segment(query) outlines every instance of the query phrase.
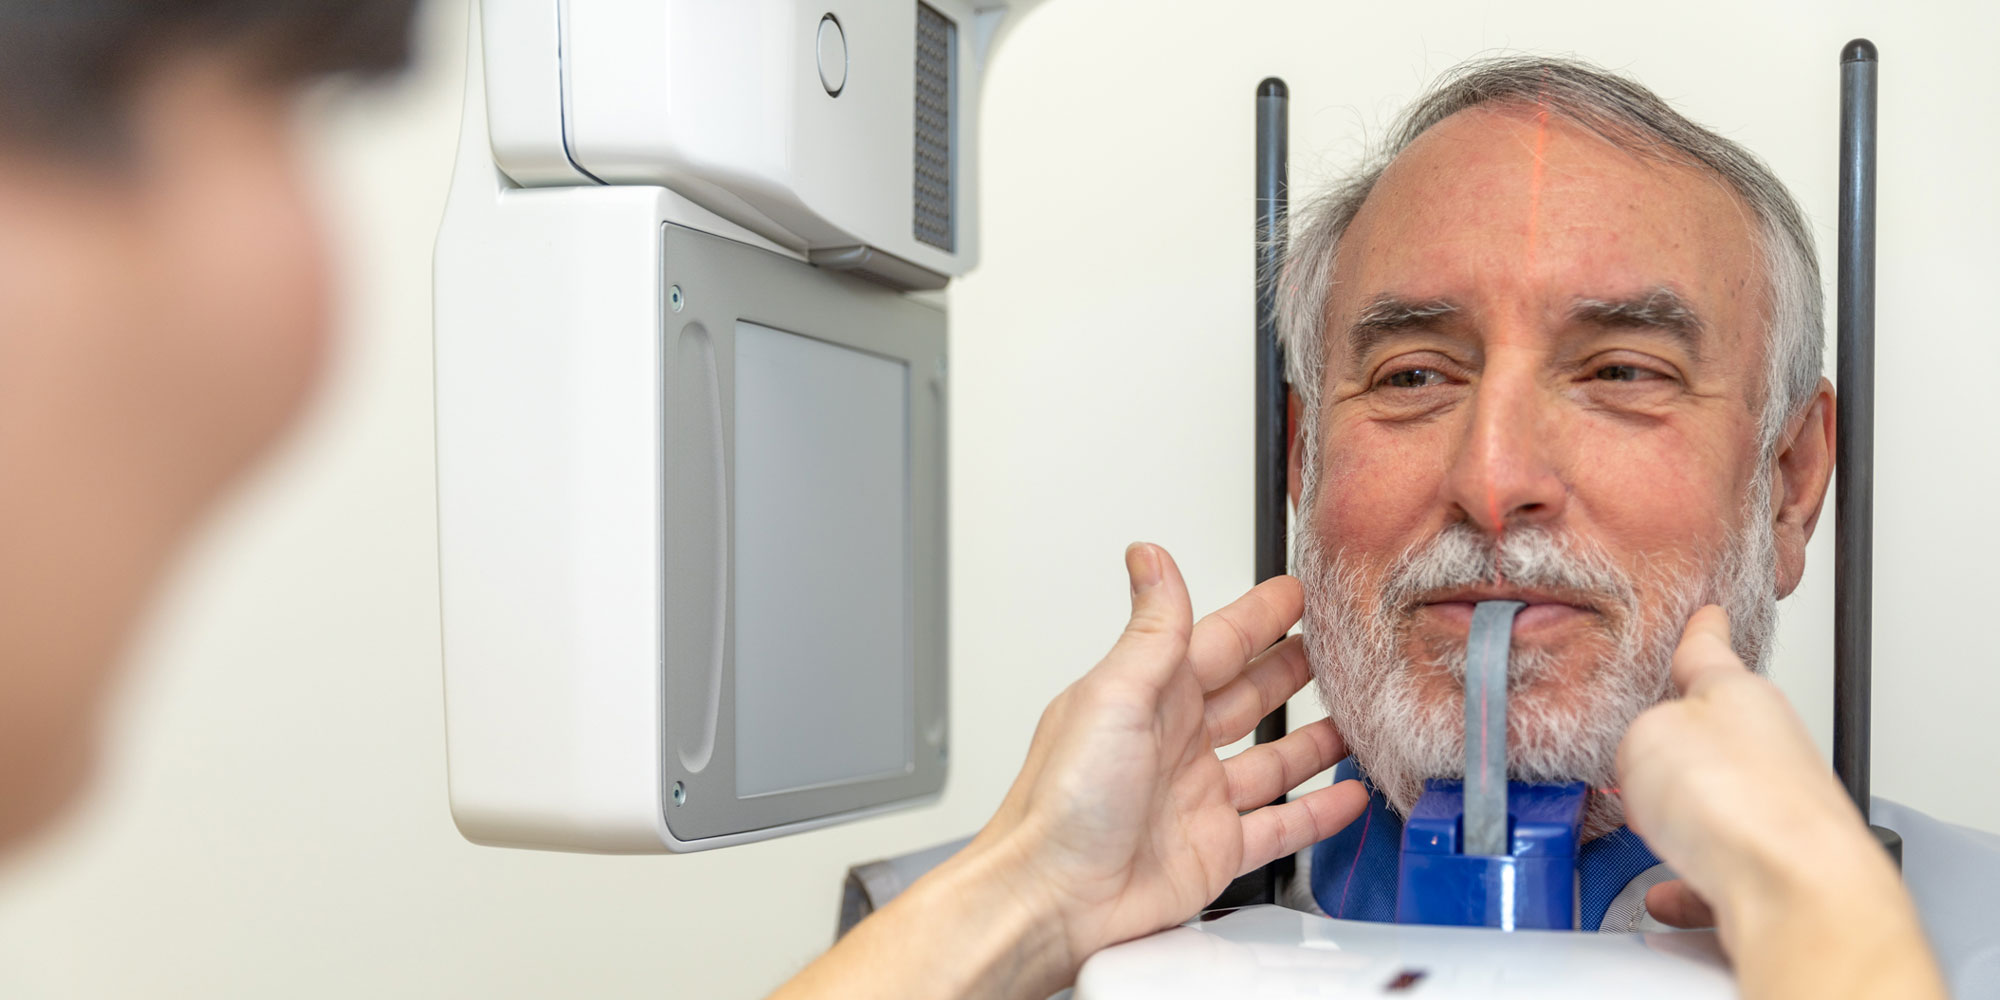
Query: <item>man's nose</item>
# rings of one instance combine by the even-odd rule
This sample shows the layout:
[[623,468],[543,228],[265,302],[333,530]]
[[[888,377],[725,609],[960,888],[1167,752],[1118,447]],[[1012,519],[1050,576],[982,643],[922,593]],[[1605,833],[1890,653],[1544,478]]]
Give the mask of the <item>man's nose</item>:
[[1444,486],[1447,501],[1460,508],[1471,523],[1494,535],[1516,525],[1548,523],[1562,516],[1569,491],[1551,456],[1556,442],[1533,367],[1516,360],[1494,359],[1475,385],[1470,416],[1450,465]]

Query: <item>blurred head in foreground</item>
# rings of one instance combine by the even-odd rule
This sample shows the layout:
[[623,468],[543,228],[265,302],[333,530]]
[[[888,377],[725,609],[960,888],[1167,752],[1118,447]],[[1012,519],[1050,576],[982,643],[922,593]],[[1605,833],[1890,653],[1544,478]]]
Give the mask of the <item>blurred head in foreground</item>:
[[16,839],[56,814],[89,773],[103,689],[142,608],[192,525],[296,416],[318,374],[327,333],[328,287],[322,240],[294,135],[292,109],[302,88],[331,74],[388,74],[405,62],[413,0],[0,0],[0,845]]
[[[1515,778],[1612,784],[1617,746],[1633,716],[1670,694],[1670,657],[1692,612],[1711,602],[1728,610],[1739,655],[1761,669],[1775,622],[1775,602],[1796,588],[1831,470],[1832,393],[1821,373],[1821,290],[1811,238],[1796,203],[1766,166],[1738,145],[1686,119],[1641,85],[1570,60],[1510,58],[1460,66],[1404,114],[1379,158],[1299,216],[1281,284],[1281,318],[1297,408],[1293,477],[1301,520],[1297,570],[1307,592],[1306,634],[1320,692],[1355,758],[1398,810],[1408,813],[1426,777],[1462,774],[1465,645],[1474,604],[1485,599],[1520,599],[1510,660],[1509,759]],[[1592,796],[1587,833],[1601,834],[1623,822],[1615,796]]]

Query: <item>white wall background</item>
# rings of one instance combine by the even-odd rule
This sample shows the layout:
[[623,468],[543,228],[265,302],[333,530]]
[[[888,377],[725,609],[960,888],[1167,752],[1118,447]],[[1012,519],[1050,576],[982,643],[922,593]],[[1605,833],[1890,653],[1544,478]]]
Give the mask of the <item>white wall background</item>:
[[[1269,73],[1291,83],[1295,190],[1309,191],[1338,172],[1426,80],[1463,57],[1504,49],[1577,53],[1635,74],[1690,113],[1764,154],[1804,201],[1829,252],[1834,224],[1837,51],[1849,36],[1870,35],[1883,49],[1875,784],[1878,791],[1955,821],[2000,831],[2000,648],[1988,638],[2000,542],[1986,526],[2000,446],[1990,387],[2000,356],[1991,310],[1975,306],[1999,265],[2000,196],[1989,172],[2000,154],[1990,55],[2000,18],[1992,5],[1839,3],[1497,4],[1452,0],[1397,5],[1051,0],[1021,22],[992,67],[983,111],[984,266],[953,290],[954,771],[941,805],[790,840],[689,857],[604,858],[479,849],[458,838],[446,812],[441,727],[430,404],[429,255],[454,145],[462,61],[463,0],[426,11],[418,67],[401,88],[331,106],[313,121],[349,280],[344,362],[300,438],[198,546],[134,664],[97,794],[45,844],[0,868],[0,995],[11,997],[755,997],[827,945],[844,866],[970,832],[1004,791],[1043,702],[1099,656],[1123,621],[1122,545],[1145,537],[1174,550],[1205,608],[1249,584],[1252,88]],[[1824,745],[1830,729],[1830,510],[1801,592],[1787,603],[1777,675]]]

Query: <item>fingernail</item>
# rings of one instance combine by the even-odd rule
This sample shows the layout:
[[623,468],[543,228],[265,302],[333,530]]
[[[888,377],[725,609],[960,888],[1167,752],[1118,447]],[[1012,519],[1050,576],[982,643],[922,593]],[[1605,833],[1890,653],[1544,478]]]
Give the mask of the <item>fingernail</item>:
[[1161,578],[1161,573],[1157,548],[1147,543],[1135,542],[1128,546],[1125,557],[1133,593],[1157,585]]

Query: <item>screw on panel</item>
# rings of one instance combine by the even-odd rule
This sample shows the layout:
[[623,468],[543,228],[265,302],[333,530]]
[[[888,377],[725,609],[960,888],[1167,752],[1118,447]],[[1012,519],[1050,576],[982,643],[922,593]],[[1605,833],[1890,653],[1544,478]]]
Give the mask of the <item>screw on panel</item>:
[[674,805],[679,806],[684,804],[686,798],[686,794],[683,782],[677,781],[673,785],[671,791],[671,795]]
[[682,311],[684,304],[684,299],[682,291],[679,285],[674,285],[669,288],[668,299],[672,311],[678,313]]

